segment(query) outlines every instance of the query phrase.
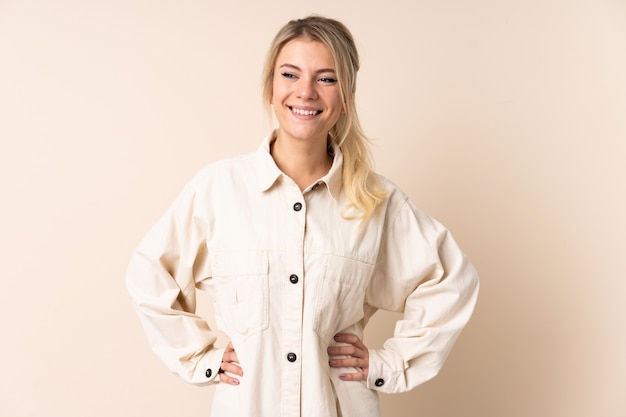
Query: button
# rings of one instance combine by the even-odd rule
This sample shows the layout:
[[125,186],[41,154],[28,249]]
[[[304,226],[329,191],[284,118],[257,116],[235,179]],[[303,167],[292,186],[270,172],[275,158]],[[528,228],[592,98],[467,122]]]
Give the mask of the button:
[[299,280],[299,277],[297,275],[293,274],[291,275],[290,275],[289,279],[292,284],[297,284]]
[[207,378],[211,378],[212,374],[212,368],[211,370],[210,368],[206,370],[205,375]]
[[287,360],[290,362],[295,362],[297,358],[296,354],[292,352],[291,352],[287,354]]
[[313,191],[315,190],[320,186],[320,182],[316,183],[311,187],[312,192]]
[[377,378],[375,382],[375,386],[380,387],[384,385],[384,379],[380,378]]
[[296,211],[300,211],[302,208],[302,204],[299,202],[298,202],[293,205],[293,209]]

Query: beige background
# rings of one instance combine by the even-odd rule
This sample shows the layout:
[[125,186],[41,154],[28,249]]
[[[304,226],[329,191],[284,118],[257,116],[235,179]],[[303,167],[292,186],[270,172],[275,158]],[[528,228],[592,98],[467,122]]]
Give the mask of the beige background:
[[[192,175],[206,162],[254,149],[270,128],[261,107],[259,77],[264,54],[275,31],[289,19],[315,12],[339,18],[353,30],[363,57],[358,100],[366,131],[374,139],[377,170],[398,183],[425,210],[451,228],[482,274],[482,291],[476,313],[439,377],[410,393],[383,397],[385,416],[392,417],[626,417],[626,271],[625,267],[626,205],[626,3],[622,0],[335,1],[310,2],[115,0],[0,0],[0,270],[1,276],[0,417],[207,416],[211,390],[188,385],[171,375],[151,352],[125,291],[122,275],[133,247]],[[393,316],[383,313],[371,324],[367,342],[375,348],[391,332]]]

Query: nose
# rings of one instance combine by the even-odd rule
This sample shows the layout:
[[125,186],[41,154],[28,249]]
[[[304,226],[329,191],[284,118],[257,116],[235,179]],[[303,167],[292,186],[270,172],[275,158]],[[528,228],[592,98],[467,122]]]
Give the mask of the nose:
[[311,100],[317,98],[317,94],[316,83],[314,78],[306,77],[301,77],[298,83],[297,90],[297,97],[304,100]]

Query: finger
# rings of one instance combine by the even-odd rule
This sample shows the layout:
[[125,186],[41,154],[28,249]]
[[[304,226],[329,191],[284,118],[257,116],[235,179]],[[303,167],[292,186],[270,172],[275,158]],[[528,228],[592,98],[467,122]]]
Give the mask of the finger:
[[365,370],[361,372],[349,373],[343,373],[339,375],[339,379],[346,381],[360,381],[367,380],[368,374],[369,373]]
[[231,375],[243,376],[243,370],[239,364],[238,357],[231,342],[230,341],[225,349],[219,371],[220,377],[220,381],[232,385],[239,385],[239,380]]
[[352,345],[361,349],[365,349],[365,346],[359,337],[355,335],[351,334],[344,333],[340,333],[334,336],[334,340],[338,342],[347,343]]
[[237,363],[223,361],[220,367],[220,371],[226,372],[237,375],[242,376],[243,376],[243,371],[240,365]]
[[353,357],[364,358],[368,357],[369,353],[367,349],[361,349],[356,347],[352,345],[346,346],[332,346],[327,349],[329,356],[334,356],[345,355]]
[[346,358],[342,359],[329,359],[329,365],[336,368],[343,367],[366,368],[368,367],[368,361],[362,359],[356,358]]
[[225,373],[220,373],[220,380],[223,384],[224,383],[231,385],[239,385],[239,380],[236,378],[231,377]]
[[368,349],[358,336],[352,334],[340,333],[334,336],[334,340],[341,343],[347,343],[347,346],[333,346],[328,348],[328,353],[330,356],[341,355],[346,355],[361,358],[369,362],[369,351]]
[[229,342],[229,343],[225,349],[222,360],[222,363],[226,362],[229,363],[234,362],[238,363],[239,362],[238,357],[232,345],[233,344]]
[[225,362],[238,362],[238,358],[236,353],[233,351],[229,351],[231,352],[225,352],[222,360]]
[[[341,333],[334,336],[334,340],[338,342],[349,344],[342,346],[332,346],[328,348],[329,360],[329,365],[334,368],[345,367],[360,368],[360,371],[351,373],[342,373],[339,378],[346,381],[356,381],[367,380],[369,364],[369,350],[357,335]],[[347,356],[347,358],[337,358],[334,356]]]

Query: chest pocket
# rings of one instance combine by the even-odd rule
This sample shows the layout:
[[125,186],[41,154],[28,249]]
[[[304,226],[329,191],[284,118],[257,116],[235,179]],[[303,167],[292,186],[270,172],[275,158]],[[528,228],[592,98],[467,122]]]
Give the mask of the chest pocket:
[[331,255],[327,259],[326,265],[316,292],[314,324],[314,330],[324,340],[328,340],[338,332],[360,321],[364,315],[363,311],[365,292],[368,283],[373,272],[373,265],[353,259]]
[[260,251],[215,251],[210,254],[215,303],[216,322],[221,329],[231,336],[238,335],[244,340],[253,335],[267,329],[269,324],[268,287],[268,264],[267,253]]

